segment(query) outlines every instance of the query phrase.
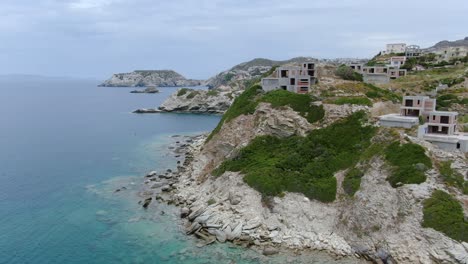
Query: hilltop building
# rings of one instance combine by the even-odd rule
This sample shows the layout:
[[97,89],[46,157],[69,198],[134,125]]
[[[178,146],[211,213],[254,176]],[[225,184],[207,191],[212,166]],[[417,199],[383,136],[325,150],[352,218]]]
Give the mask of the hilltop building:
[[301,64],[301,66],[286,66],[278,67],[271,77],[263,78],[261,81],[262,87],[264,91],[270,91],[280,89],[287,90],[291,92],[298,93],[308,93],[311,85],[315,84],[317,76],[315,67],[315,63],[310,62],[306,62]]
[[420,46],[416,45],[410,45],[406,47],[405,52],[405,56],[408,58],[417,57],[421,56],[422,52]]
[[432,99],[427,96],[404,96],[402,105],[401,105],[399,114],[392,114],[381,116],[380,117],[379,125],[386,127],[395,127],[410,128],[424,122],[418,129],[418,137],[423,139],[446,150],[460,150],[463,152],[468,152],[468,133],[457,132],[457,112],[439,111],[435,111],[436,99]]
[[451,59],[464,57],[468,55],[468,48],[466,47],[447,47],[434,51],[437,57],[436,57],[439,62],[444,61],[450,61]]
[[[407,70],[396,67],[391,67],[390,65],[384,66],[366,66],[363,64],[352,63],[347,65],[357,72],[363,75],[364,82],[371,83],[388,83],[392,79],[396,79],[403,76],[407,76]],[[397,57],[392,58],[398,58],[398,60],[395,60],[394,65],[401,65],[404,59]]]
[[405,53],[406,49],[406,44],[404,43],[395,43],[391,44],[387,44],[386,46],[386,50],[381,52],[383,53],[381,54],[394,54]]

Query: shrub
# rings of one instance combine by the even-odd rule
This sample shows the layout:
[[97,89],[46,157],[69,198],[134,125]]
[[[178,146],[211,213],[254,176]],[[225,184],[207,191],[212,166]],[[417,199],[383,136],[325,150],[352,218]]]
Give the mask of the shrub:
[[182,96],[186,94],[189,90],[192,90],[187,88],[186,88],[182,88],[178,91],[177,96]]
[[269,196],[278,195],[285,191],[302,193],[312,199],[316,199],[323,202],[329,202],[334,201],[336,194],[336,181],[334,175],[337,171],[351,167],[360,159],[356,153],[362,153],[370,144],[370,139],[374,134],[376,129],[372,127],[366,127],[362,125],[366,117],[364,112],[357,112],[344,120],[333,124],[325,128],[312,131],[307,137],[294,136],[286,138],[279,138],[272,136],[260,136],[256,138],[246,147],[240,150],[239,154],[235,157],[222,163],[212,174],[217,177],[226,171],[238,171],[245,174],[244,181],[264,195]]
[[224,83],[227,83],[232,80],[232,79],[235,75],[232,73],[227,73],[226,75],[225,73],[224,79]]
[[208,206],[211,205],[215,204],[216,202],[217,201],[213,198],[210,198],[207,202]]
[[188,99],[192,99],[193,98],[200,93],[197,91],[191,91],[187,96],[186,98]]
[[207,96],[217,96],[219,94],[218,91],[212,89],[207,92]]
[[419,145],[413,143],[409,143],[401,145],[399,142],[394,142],[387,147],[385,151],[385,159],[394,167],[391,174],[387,179],[394,188],[398,187],[401,184],[416,184],[424,182],[426,180],[425,171],[433,166],[432,165],[430,158],[426,156],[424,148]]
[[350,104],[359,105],[372,106],[372,103],[368,98],[364,97],[343,97],[333,100],[332,103],[335,104],[339,105]]
[[346,65],[342,64],[344,65],[341,65],[336,69],[335,74],[345,80],[359,81],[363,81],[363,75],[356,72],[350,67]]
[[261,89],[261,85],[254,85],[248,89],[243,92],[240,96],[236,98],[230,107],[225,113],[215,129],[210,134],[207,139],[209,141],[221,128],[224,123],[229,121],[243,114],[253,114],[255,110],[258,103],[255,99]]
[[361,179],[364,175],[364,173],[360,170],[356,168],[352,168],[354,169],[349,170],[345,176],[343,183],[343,188],[346,193],[351,196],[352,196],[356,193],[360,186],[361,180]]
[[372,84],[366,83],[365,82],[366,90],[367,90],[366,95],[367,97],[376,99],[378,98],[388,100],[394,102],[400,102],[402,98],[398,95],[388,90],[380,88]]
[[446,162],[441,162],[439,165],[439,171],[444,181],[447,185],[456,187],[457,188],[465,194],[468,194],[468,181],[465,181],[463,175],[460,174],[451,168],[451,161],[444,161]]
[[467,98],[459,99],[456,95],[452,94],[445,94],[438,97],[437,98],[437,109],[444,110],[446,110],[452,106],[452,104],[460,104],[466,106],[468,106],[468,100]]
[[297,112],[302,116],[306,118],[310,123],[313,123],[322,119],[323,119],[325,113],[323,107],[321,106],[312,105],[312,102],[316,100],[309,95],[303,94],[298,94],[283,90],[275,90],[269,92],[262,97],[261,101],[270,103],[274,107],[286,106],[290,106],[293,110]]
[[436,190],[429,199],[426,199],[423,203],[423,221],[422,226],[426,228],[432,228],[445,234],[455,240],[468,242],[468,224],[464,218],[463,209],[459,202],[449,194],[440,190]]

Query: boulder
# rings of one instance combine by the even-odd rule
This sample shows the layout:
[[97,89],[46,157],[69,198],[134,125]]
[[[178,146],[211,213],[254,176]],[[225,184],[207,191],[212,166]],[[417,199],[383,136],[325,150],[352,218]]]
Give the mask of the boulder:
[[187,217],[190,213],[190,209],[186,207],[182,207],[184,208],[181,208],[180,215],[181,218],[183,218]]
[[146,209],[150,204],[152,200],[152,197],[148,197],[150,198],[145,199],[142,206]]
[[262,254],[266,256],[273,255],[279,253],[279,250],[275,248],[271,247],[265,247],[263,251],[262,250]]
[[200,208],[192,209],[192,214],[191,212],[189,216],[188,217],[189,221],[193,221],[196,217],[200,216],[206,209],[206,207],[198,207]]
[[186,228],[186,234],[188,235],[192,234],[201,229],[201,225],[199,223],[195,222],[194,221],[191,225]]

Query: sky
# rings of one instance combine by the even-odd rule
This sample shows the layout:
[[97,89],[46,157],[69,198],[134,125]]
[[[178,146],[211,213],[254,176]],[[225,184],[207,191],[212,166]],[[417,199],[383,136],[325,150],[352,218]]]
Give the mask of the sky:
[[371,57],[385,48],[386,43],[404,42],[428,47],[441,40],[456,40],[468,36],[468,0],[395,0],[391,1],[371,0],[144,0],[0,0],[0,74],[29,74],[49,76],[65,76],[106,80],[112,73],[127,72],[140,69],[173,69],[191,79],[206,79],[239,63],[260,57],[280,60],[300,56],[323,58],[357,57],[362,58]]

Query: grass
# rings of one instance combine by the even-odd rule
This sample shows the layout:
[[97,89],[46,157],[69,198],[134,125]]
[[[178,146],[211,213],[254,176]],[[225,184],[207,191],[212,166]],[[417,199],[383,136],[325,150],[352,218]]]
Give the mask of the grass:
[[190,92],[186,97],[187,99],[191,99],[195,97],[195,96],[199,94],[199,92],[194,90]]
[[453,104],[458,104],[468,107],[468,98],[465,98],[459,99],[459,97],[453,94],[443,94],[445,95],[438,96],[437,99],[437,106],[436,106],[438,110],[448,110],[452,105]]
[[259,102],[267,102],[276,108],[284,106],[290,106],[295,111],[305,118],[311,123],[317,122],[323,118],[325,113],[323,107],[312,105],[312,103],[315,99],[308,95],[304,94],[298,94],[282,90],[276,90],[263,94],[262,87],[259,85],[255,85],[244,91],[238,98],[237,96],[230,108],[226,112],[216,127],[209,136],[207,140],[210,140],[214,135],[218,133],[224,123],[226,123],[235,118],[241,115],[253,114]]
[[325,202],[331,202],[335,200],[337,183],[334,175],[337,171],[354,166],[359,159],[358,153],[362,153],[370,144],[370,140],[375,133],[376,128],[362,126],[366,119],[366,114],[361,111],[353,114],[344,119],[325,128],[312,131],[307,137],[294,136],[286,138],[278,138],[271,136],[261,136],[256,138],[246,147],[242,149],[237,156],[232,159],[224,161],[212,174],[217,177],[226,171],[236,171],[244,174],[244,181],[250,186],[266,196],[276,196],[286,191],[302,193],[309,198]]
[[354,169],[349,170],[345,176],[343,183],[343,188],[346,193],[351,196],[352,196],[356,193],[360,186],[361,180],[361,179],[364,175],[364,173],[360,170],[356,168],[352,168]]
[[393,92],[389,90],[378,87],[372,84],[366,83],[365,82],[366,90],[367,90],[366,95],[367,97],[375,99],[382,99],[394,102],[400,102],[402,99],[402,97]]
[[217,91],[212,89],[207,92],[207,96],[216,96],[220,93]]
[[412,143],[408,143],[401,145],[398,141],[389,145],[385,150],[385,158],[393,167],[391,174],[387,179],[390,182],[391,186],[395,188],[403,184],[418,184],[423,182],[426,180],[425,171],[433,166],[432,165],[430,158],[426,156],[424,148],[419,145]]
[[468,223],[465,221],[462,207],[458,201],[449,194],[440,190],[436,190],[429,199],[426,199],[423,203],[423,213],[424,213],[422,226],[426,228],[432,228],[443,233],[453,239],[459,241],[468,242]]
[[329,103],[340,105],[349,104],[355,105],[359,105],[372,106],[373,104],[371,100],[370,100],[366,97],[341,97],[330,101]]
[[451,168],[451,161],[444,161],[446,162],[441,162],[438,167],[439,167],[439,171],[446,184],[450,186],[453,186],[459,189],[463,194],[468,195],[468,181],[465,181],[463,175],[460,174]]

